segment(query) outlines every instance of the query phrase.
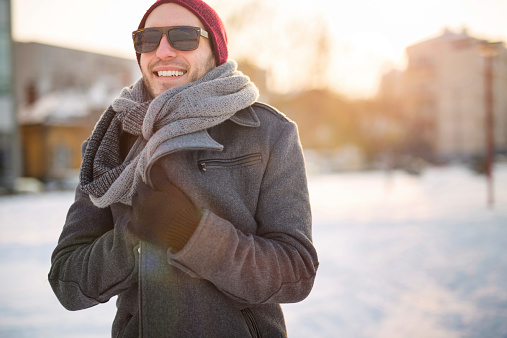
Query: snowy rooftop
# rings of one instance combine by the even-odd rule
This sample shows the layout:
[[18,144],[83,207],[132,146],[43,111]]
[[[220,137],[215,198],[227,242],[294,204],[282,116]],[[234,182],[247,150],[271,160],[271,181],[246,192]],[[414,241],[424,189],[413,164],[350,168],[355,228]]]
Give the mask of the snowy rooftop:
[[115,79],[108,79],[106,78],[96,82],[93,86],[85,90],[70,88],[66,90],[53,92],[43,96],[33,104],[21,107],[18,111],[18,119],[21,124],[35,124],[72,123],[87,116],[95,110],[101,111],[106,109],[111,101],[120,93],[121,89],[115,82]]

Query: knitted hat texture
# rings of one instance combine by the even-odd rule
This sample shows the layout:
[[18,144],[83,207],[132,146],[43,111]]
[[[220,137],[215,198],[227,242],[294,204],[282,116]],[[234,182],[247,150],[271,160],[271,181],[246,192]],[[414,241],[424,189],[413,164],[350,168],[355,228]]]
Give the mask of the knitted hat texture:
[[[191,11],[203,24],[206,31],[208,32],[211,39],[214,56],[215,56],[216,66],[218,66],[226,62],[228,58],[227,37],[224,25],[217,13],[207,4],[201,0],[158,0],[147,10],[140,23],[138,29],[145,28],[145,24],[148,17],[153,10],[159,6],[166,3],[175,3]],[[140,63],[140,53],[136,53],[138,63]]]

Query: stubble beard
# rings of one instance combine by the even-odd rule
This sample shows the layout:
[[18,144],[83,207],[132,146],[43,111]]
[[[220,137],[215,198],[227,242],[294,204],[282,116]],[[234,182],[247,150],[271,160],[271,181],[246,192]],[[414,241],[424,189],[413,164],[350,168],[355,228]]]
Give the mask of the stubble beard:
[[[211,70],[216,67],[216,64],[214,56],[212,56],[207,59],[205,64],[195,69],[191,74],[186,74],[189,76],[188,83],[195,82],[201,78]],[[152,98],[154,98],[166,91],[176,87],[172,87],[164,89],[159,93],[157,95],[156,87],[155,89],[155,84],[150,81],[150,77],[148,75],[153,75],[152,73],[146,74],[145,70],[141,69],[141,71],[143,78],[143,82],[148,92]]]

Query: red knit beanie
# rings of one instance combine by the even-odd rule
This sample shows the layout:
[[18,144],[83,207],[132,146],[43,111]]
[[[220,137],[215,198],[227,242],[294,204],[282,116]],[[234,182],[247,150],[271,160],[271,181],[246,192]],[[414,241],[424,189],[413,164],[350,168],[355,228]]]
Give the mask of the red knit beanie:
[[[158,0],[147,10],[140,23],[138,29],[144,28],[147,19],[151,12],[161,4],[170,3],[175,3],[189,10],[197,17],[198,17],[203,24],[211,39],[211,43],[217,67],[218,66],[226,62],[228,58],[227,39],[225,28],[222,21],[217,14],[211,7],[201,0]],[[140,64],[140,53],[136,53],[138,63]]]

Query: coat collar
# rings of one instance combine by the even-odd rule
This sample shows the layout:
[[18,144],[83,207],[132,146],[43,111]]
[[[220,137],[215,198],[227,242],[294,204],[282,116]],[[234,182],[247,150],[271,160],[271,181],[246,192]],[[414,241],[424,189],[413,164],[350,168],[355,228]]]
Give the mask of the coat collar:
[[243,109],[239,111],[229,119],[239,125],[249,127],[258,127],[260,126],[260,122],[252,106]]

